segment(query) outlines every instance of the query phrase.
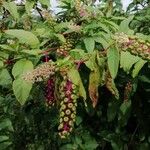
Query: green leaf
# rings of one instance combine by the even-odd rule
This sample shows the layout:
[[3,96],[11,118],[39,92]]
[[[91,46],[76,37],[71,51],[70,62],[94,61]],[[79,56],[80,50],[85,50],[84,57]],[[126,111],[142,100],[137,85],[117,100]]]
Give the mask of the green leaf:
[[12,143],[13,142],[5,141],[7,142],[0,143],[0,149],[3,150],[10,149],[8,148]]
[[121,106],[120,105],[120,110],[123,115],[125,115],[127,113],[131,106],[131,101],[126,101],[128,102],[123,102]]
[[2,135],[4,136],[0,136],[0,143],[8,140],[10,138],[8,136]]
[[122,21],[120,25],[119,31],[121,32],[125,32],[128,33],[129,29],[130,31],[129,25],[132,20],[133,20],[134,16],[135,15],[132,15]]
[[0,48],[6,50],[11,51],[15,51],[13,48],[8,45],[4,44],[0,44]]
[[95,42],[102,44],[102,46],[105,48],[103,49],[107,49],[109,47],[109,43],[102,37],[100,36],[96,36],[98,37],[94,37]]
[[120,107],[120,112],[118,118],[118,119],[120,126],[125,126],[127,123],[128,119],[130,115],[131,109],[131,100],[129,100],[124,102],[123,102]]
[[39,2],[43,5],[48,6],[46,7],[50,7],[50,0],[39,0]]
[[31,61],[24,59],[22,59],[18,61],[14,64],[12,71],[12,75],[13,73],[14,78],[16,78],[25,73],[31,70],[33,70],[33,65]]
[[4,66],[4,62],[0,60],[0,69]]
[[25,4],[25,8],[28,15],[32,14],[31,13],[31,9],[32,10],[35,3],[34,1],[26,1]]
[[4,58],[4,60],[8,59],[9,56],[10,55],[2,51],[0,51],[0,57],[3,58]]
[[38,49],[33,49],[35,50],[22,50],[21,52],[26,54],[31,55],[37,56],[41,54],[42,54],[43,51]]
[[82,138],[84,141],[84,142],[83,146],[85,150],[95,150],[98,146],[98,144],[96,140],[94,139],[96,138],[91,137],[91,136],[88,132],[87,134],[83,134],[82,137]]
[[128,73],[129,73],[130,70],[133,65],[140,60],[142,60],[137,56],[132,55],[128,52],[121,52],[120,65],[121,69],[122,67],[124,71]]
[[104,24],[99,22],[98,24],[102,29],[104,31],[107,33],[111,32],[110,31],[109,29],[106,25],[106,23],[104,23]]
[[139,80],[141,80],[143,82],[150,83],[150,79],[147,77],[143,75],[141,76],[139,76]]
[[13,90],[15,95],[17,99],[21,105],[24,105],[27,100],[27,99],[32,88],[32,83],[29,83],[22,79],[23,78],[19,78],[15,80],[14,79],[13,86]]
[[136,36],[141,39],[147,41],[149,41],[150,43],[150,36],[149,35],[145,35],[141,33],[136,33]]
[[108,104],[107,114],[108,122],[110,122],[114,120],[119,109],[119,101],[113,100]]
[[148,143],[144,142],[145,143],[141,143],[139,146],[139,150],[149,150],[150,149],[150,145]]
[[8,129],[10,131],[14,131],[11,120],[7,118],[7,119],[0,120],[0,131],[4,129]]
[[7,69],[3,69],[1,70],[0,71],[0,85],[5,86],[3,85],[8,85],[12,83],[12,79]]
[[70,56],[74,58],[75,60],[79,60],[83,58],[85,58],[87,53],[83,52],[85,51],[81,49],[74,49],[69,52]]
[[62,43],[65,43],[66,41],[65,37],[61,34],[54,34],[54,36],[58,38]]
[[8,10],[15,20],[18,20],[19,19],[19,15],[17,11],[17,7],[15,3],[16,2],[3,2],[3,7]]
[[141,60],[138,61],[134,66],[134,68],[132,72],[132,77],[135,78],[138,74],[141,69],[147,61],[141,59]]
[[115,30],[113,31],[117,31],[119,28],[119,26],[114,22],[109,20],[108,22],[108,20],[104,20],[104,23],[109,24],[107,25],[111,25],[109,26]]
[[9,29],[11,30],[6,30],[5,33],[14,37],[18,38],[19,42],[21,43],[25,43],[29,45],[33,48],[38,48],[39,44],[39,41],[37,37],[31,32],[23,30],[19,29],[21,30],[13,29]]
[[77,145],[69,144],[64,144],[66,145],[62,145],[60,148],[60,150],[71,150],[75,149],[75,150],[79,147]]
[[117,48],[113,47],[114,48],[110,47],[107,52],[108,63],[108,67],[111,75],[113,79],[116,77],[118,71],[119,63],[119,58],[120,60],[119,56],[120,58],[119,54],[119,50]]
[[76,125],[79,126],[81,124],[82,120],[83,119],[79,116],[77,116],[76,119]]
[[93,51],[95,47],[95,42],[93,38],[85,38],[84,41],[85,46],[87,51],[89,52],[93,52]]

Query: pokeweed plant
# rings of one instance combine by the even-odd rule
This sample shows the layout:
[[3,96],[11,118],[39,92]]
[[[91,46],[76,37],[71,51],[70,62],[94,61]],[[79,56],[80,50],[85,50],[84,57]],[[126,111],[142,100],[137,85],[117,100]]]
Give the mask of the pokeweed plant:
[[[134,105],[134,100],[131,102],[131,98],[137,92],[137,83],[140,71],[146,66],[148,70],[150,58],[150,40],[149,36],[136,33],[129,28],[129,23],[133,20],[134,16],[130,14],[128,18],[113,17],[113,2],[110,1],[105,3],[106,7],[96,6],[91,2],[76,0],[77,1],[67,0],[62,0],[60,6],[62,11],[55,15],[50,11],[49,1],[31,1],[16,3],[13,1],[2,1],[0,6],[1,10],[1,31],[0,36],[1,40],[0,49],[1,49],[0,56],[1,71],[0,76],[1,93],[2,97],[6,97],[10,96],[13,104],[9,106],[29,109],[33,114],[37,112],[47,116],[46,112],[55,110],[57,112],[48,117],[55,119],[51,128],[57,127],[56,132],[51,131],[56,140],[58,135],[60,140],[57,144],[57,146],[63,149],[85,149],[108,148],[110,143],[112,149],[122,149],[131,147],[135,133],[131,136],[131,140],[121,129],[126,126],[131,112],[131,104]],[[41,126],[43,124],[42,117],[37,115],[32,123],[32,118],[23,115],[27,111],[12,109],[12,114],[11,119],[15,129],[10,135],[18,135],[24,132],[17,133],[17,130],[22,122],[23,127],[30,125],[30,128],[36,126],[35,130],[34,145],[31,141],[32,137],[31,133],[23,133],[28,135],[30,140],[26,139],[26,143],[23,143],[24,149],[39,149],[42,142],[41,149],[49,149],[45,144],[49,145],[53,141],[52,136],[48,134],[47,121],[46,125],[41,129],[36,122],[39,118]],[[95,110],[97,112],[96,117],[101,116],[102,126],[97,129],[91,126],[94,124],[97,128],[97,120],[93,117],[92,124],[81,115],[91,116],[89,118],[90,120]],[[19,148],[21,144],[17,147],[14,141],[8,142],[12,139],[4,135],[2,141],[4,146],[11,148],[11,145],[15,144],[14,148]],[[116,120],[117,115],[117,125],[111,126],[115,131],[111,131],[109,125],[102,127]],[[15,124],[15,114],[24,116],[24,120],[19,115],[20,123]],[[41,131],[42,139],[46,134],[51,142],[47,141],[47,139],[42,141],[37,129]],[[61,147],[59,143],[63,143],[63,139],[70,140],[70,144],[65,144]],[[9,108],[2,107],[2,112],[6,112],[11,114]],[[32,111],[27,106],[31,103],[36,106]],[[22,106],[16,105],[16,98]],[[108,104],[100,105],[107,99]],[[147,143],[144,143],[144,147],[148,148]],[[86,144],[90,139],[91,145]],[[123,83],[119,82],[118,80],[124,80]],[[86,122],[82,124],[82,119]],[[145,132],[145,142],[147,136]],[[93,133],[92,137],[89,132]],[[8,88],[8,92],[4,91]],[[35,141],[39,138],[39,141]],[[47,127],[44,131],[45,126]]]

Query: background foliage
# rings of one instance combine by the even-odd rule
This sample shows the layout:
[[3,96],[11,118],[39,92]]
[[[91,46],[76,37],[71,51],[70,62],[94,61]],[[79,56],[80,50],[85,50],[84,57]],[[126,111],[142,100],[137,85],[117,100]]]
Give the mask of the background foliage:
[[[129,47],[127,51],[120,51],[119,43],[114,41],[114,36],[118,33],[124,32],[127,36],[132,37],[136,36],[136,38],[142,40],[146,43],[150,42],[149,30],[150,20],[150,0],[134,0],[129,6],[126,12],[122,10],[122,5],[120,0],[110,1],[102,1],[100,5],[95,6],[94,1],[86,0],[82,1],[62,0],[60,3],[61,12],[55,15],[50,11],[50,5],[49,0],[29,0],[16,3],[10,0],[2,0],[0,3],[0,67],[0,150],[7,149],[20,150],[58,150],[87,150],[104,149],[123,150],[149,150],[150,138],[150,75],[149,55],[145,54],[145,50],[139,53],[131,52]],[[46,106],[44,96],[46,84],[45,82],[33,84],[23,80],[22,75],[31,70],[40,64],[46,61],[46,59],[52,59],[61,68],[74,65],[74,62],[78,62],[79,68],[69,72],[67,72],[74,83],[81,77],[80,84],[80,98],[78,99],[77,114],[73,131],[67,139],[62,139],[58,136],[59,114],[59,104],[53,107]],[[74,47],[68,51],[64,51],[64,46],[61,54],[59,48],[69,39],[74,41]]]

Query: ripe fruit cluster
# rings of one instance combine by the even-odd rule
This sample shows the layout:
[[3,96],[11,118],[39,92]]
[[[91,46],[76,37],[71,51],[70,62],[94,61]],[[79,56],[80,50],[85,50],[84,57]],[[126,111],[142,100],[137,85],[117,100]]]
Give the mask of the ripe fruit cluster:
[[74,43],[72,40],[67,40],[64,44],[57,49],[57,55],[60,56],[68,56],[69,52],[73,47]]
[[125,51],[129,51],[131,54],[136,55],[142,58],[142,59],[149,60],[150,60],[150,43],[148,42],[143,41],[145,40],[141,40],[134,36],[130,37],[132,36],[128,37],[126,34],[122,33],[117,33],[114,37],[114,38],[117,42],[119,46],[121,49],[121,50]]
[[57,70],[56,64],[51,60],[48,61],[50,62],[46,62],[38,66],[38,67],[31,71],[23,75],[23,79],[29,82],[36,83],[34,82],[39,82],[50,78],[50,77],[54,75]]
[[46,89],[45,87],[45,92],[46,102],[48,106],[50,106],[54,105],[55,101],[55,93],[54,95],[55,89],[55,78],[54,77],[50,78],[47,82]]
[[78,94],[77,86],[72,83],[69,79],[65,79],[61,84],[60,87],[61,99],[62,99],[60,103],[60,119],[59,121],[60,123],[58,128],[60,137],[62,138],[66,138],[70,133],[72,131],[76,116],[77,99],[78,98],[77,94]]
[[132,91],[132,86],[131,82],[128,82],[125,87],[124,94],[124,100],[126,103],[129,99]]

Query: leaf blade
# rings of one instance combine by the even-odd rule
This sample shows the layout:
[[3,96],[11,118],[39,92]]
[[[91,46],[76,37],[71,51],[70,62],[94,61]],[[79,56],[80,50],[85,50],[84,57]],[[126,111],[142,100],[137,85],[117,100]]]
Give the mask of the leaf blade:
[[118,57],[120,57],[119,54],[119,50],[116,48],[114,48],[110,47],[107,52],[108,66],[110,73],[113,79],[115,79],[116,76],[118,72],[120,58]]
[[13,85],[13,90],[14,94],[16,97],[16,98],[21,105],[24,105],[27,100],[27,99],[32,88],[32,83],[28,83],[24,80],[21,78],[17,78],[19,79],[14,80]]
[[12,36],[17,38],[18,39],[20,43],[25,43],[29,45],[33,48],[37,48],[39,45],[39,41],[37,37],[31,32],[19,29],[18,30],[16,29],[9,29],[11,30],[6,30],[5,33]]

